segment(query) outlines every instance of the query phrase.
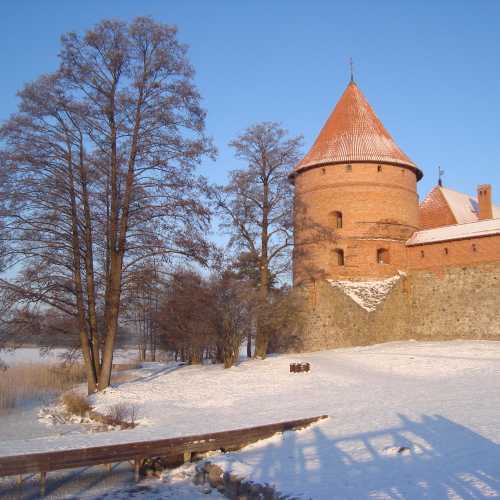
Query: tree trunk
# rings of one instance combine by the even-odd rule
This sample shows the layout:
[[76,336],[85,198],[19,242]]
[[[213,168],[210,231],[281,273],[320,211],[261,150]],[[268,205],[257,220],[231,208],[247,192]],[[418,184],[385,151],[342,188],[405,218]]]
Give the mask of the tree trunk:
[[106,333],[101,370],[98,387],[101,391],[110,385],[113,356],[114,347],[118,328],[118,321],[120,305],[122,266],[122,261],[121,257],[117,252],[113,252],[111,258],[110,275],[110,289],[108,299],[106,321]]
[[263,203],[261,229],[261,251],[259,267],[260,267],[260,282],[257,327],[255,345],[255,357],[259,357],[263,359],[266,357],[269,340],[269,333],[266,324],[266,311],[268,303],[269,285],[269,269],[268,252],[269,236],[268,232],[269,224],[269,187],[265,176],[264,178],[263,193]]
[[76,199],[71,151],[71,145],[68,145],[68,159],[69,189],[71,212],[72,236],[73,268],[73,275],[75,290],[80,339],[82,352],[87,375],[87,385],[89,394],[95,392],[97,384],[97,379],[94,367],[94,362],[92,354],[91,343],[88,336],[84,305],[81,272],[81,259],[80,240],[78,230],[78,216],[76,206]]
[[116,130],[113,120],[112,149],[112,173],[111,188],[112,192],[111,215],[111,250],[110,273],[106,320],[106,335],[101,374],[99,380],[99,390],[102,390],[110,385],[114,345],[117,332],[120,307],[123,263],[123,258],[125,254],[130,206],[134,182],[135,164],[138,148],[138,141],[141,122],[141,108],[143,100],[143,89],[141,85],[137,102],[130,154],[128,159],[127,172],[120,217],[118,213],[119,208],[117,179],[118,169],[116,137]]
[[247,341],[246,350],[247,358],[251,358],[252,356],[252,336],[250,330],[247,335]]
[[79,170],[82,193],[82,197],[84,217],[84,233],[85,249],[84,260],[87,288],[87,296],[88,318],[92,348],[92,354],[96,379],[98,380],[100,373],[100,342],[97,324],[95,282],[94,278],[93,249],[93,240],[91,216],[88,189],[88,182],[87,169],[84,163],[84,154],[83,139],[80,135],[80,155]]
[[113,85],[109,100],[110,143],[111,147],[109,188],[110,192],[110,206],[107,224],[107,247],[106,258],[108,265],[106,276],[105,303],[105,342],[102,355],[101,373],[99,378],[98,389],[102,390],[109,386],[111,375],[114,344],[116,335],[119,305],[119,292],[121,285],[121,261],[119,269],[117,265],[119,260],[117,249],[119,205],[118,171],[119,171],[117,151],[117,130],[115,120],[115,99],[116,81]]
[[94,365],[94,371],[98,380],[101,369],[99,333],[97,329],[97,321],[94,272],[94,254],[92,246],[92,220],[90,212],[90,205],[88,189],[88,182],[87,169],[84,162],[83,138],[80,134],[80,161],[78,167],[82,192],[82,201],[83,207],[85,252],[84,256],[85,272],[87,284],[87,308],[90,339],[92,344],[92,357]]

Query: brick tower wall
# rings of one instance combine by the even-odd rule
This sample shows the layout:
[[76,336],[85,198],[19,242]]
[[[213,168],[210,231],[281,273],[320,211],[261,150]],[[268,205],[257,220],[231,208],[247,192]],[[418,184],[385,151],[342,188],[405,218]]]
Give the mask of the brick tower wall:
[[[341,279],[352,280],[375,279],[392,276],[407,267],[405,242],[419,226],[419,212],[415,173],[407,168],[387,164],[367,163],[353,163],[350,167],[346,164],[320,166],[303,171],[295,177],[295,229],[294,284],[298,285],[312,279]],[[377,249],[389,250],[384,264],[377,262]],[[337,248],[344,251],[344,266],[338,265]],[[336,229],[336,212],[342,212],[342,229]]]
[[433,270],[439,273],[445,268],[455,266],[468,266],[480,264],[480,263],[499,262],[500,258],[500,235],[492,235],[481,237],[469,238],[418,245],[409,246],[407,250],[409,270]]

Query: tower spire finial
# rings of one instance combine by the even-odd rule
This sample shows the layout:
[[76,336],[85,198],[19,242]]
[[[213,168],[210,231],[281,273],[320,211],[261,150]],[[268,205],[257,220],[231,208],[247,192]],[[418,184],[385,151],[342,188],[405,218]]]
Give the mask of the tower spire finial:
[[351,56],[349,61],[350,67],[350,82],[353,83],[354,83],[354,77],[353,60]]
[[442,177],[444,174],[445,173],[444,170],[443,171],[439,165],[438,167],[438,184],[441,188],[443,186]]

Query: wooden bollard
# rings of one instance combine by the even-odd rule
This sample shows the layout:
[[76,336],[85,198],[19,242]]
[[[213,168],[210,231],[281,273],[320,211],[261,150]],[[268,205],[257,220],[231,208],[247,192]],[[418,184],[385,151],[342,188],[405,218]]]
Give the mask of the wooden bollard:
[[134,461],[134,478],[135,482],[138,482],[140,478],[140,471],[141,459],[137,458]]
[[46,488],[46,473],[47,472],[44,471],[40,472],[40,494],[43,498],[45,496]]

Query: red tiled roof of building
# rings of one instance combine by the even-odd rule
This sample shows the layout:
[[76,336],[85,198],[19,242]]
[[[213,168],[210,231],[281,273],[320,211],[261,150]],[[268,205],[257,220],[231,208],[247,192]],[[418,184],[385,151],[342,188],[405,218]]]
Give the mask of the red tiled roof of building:
[[419,209],[420,213],[420,221],[422,229],[428,229],[456,224],[458,222],[451,208],[447,199],[444,195],[440,186],[435,186],[427,195],[420,205]]
[[295,168],[295,172],[315,166],[334,163],[377,162],[394,164],[408,167],[416,173],[418,179],[422,178],[422,173],[410,159],[396,144],[375,113],[362,93],[354,82],[350,82],[318,136],[313,146],[302,160]]
[[[440,186],[435,186],[427,195],[420,205],[421,222],[424,229],[428,229],[453,224],[464,224],[479,221],[479,206],[476,198],[467,194],[456,191]],[[492,204],[493,219],[500,219],[500,206]]]

